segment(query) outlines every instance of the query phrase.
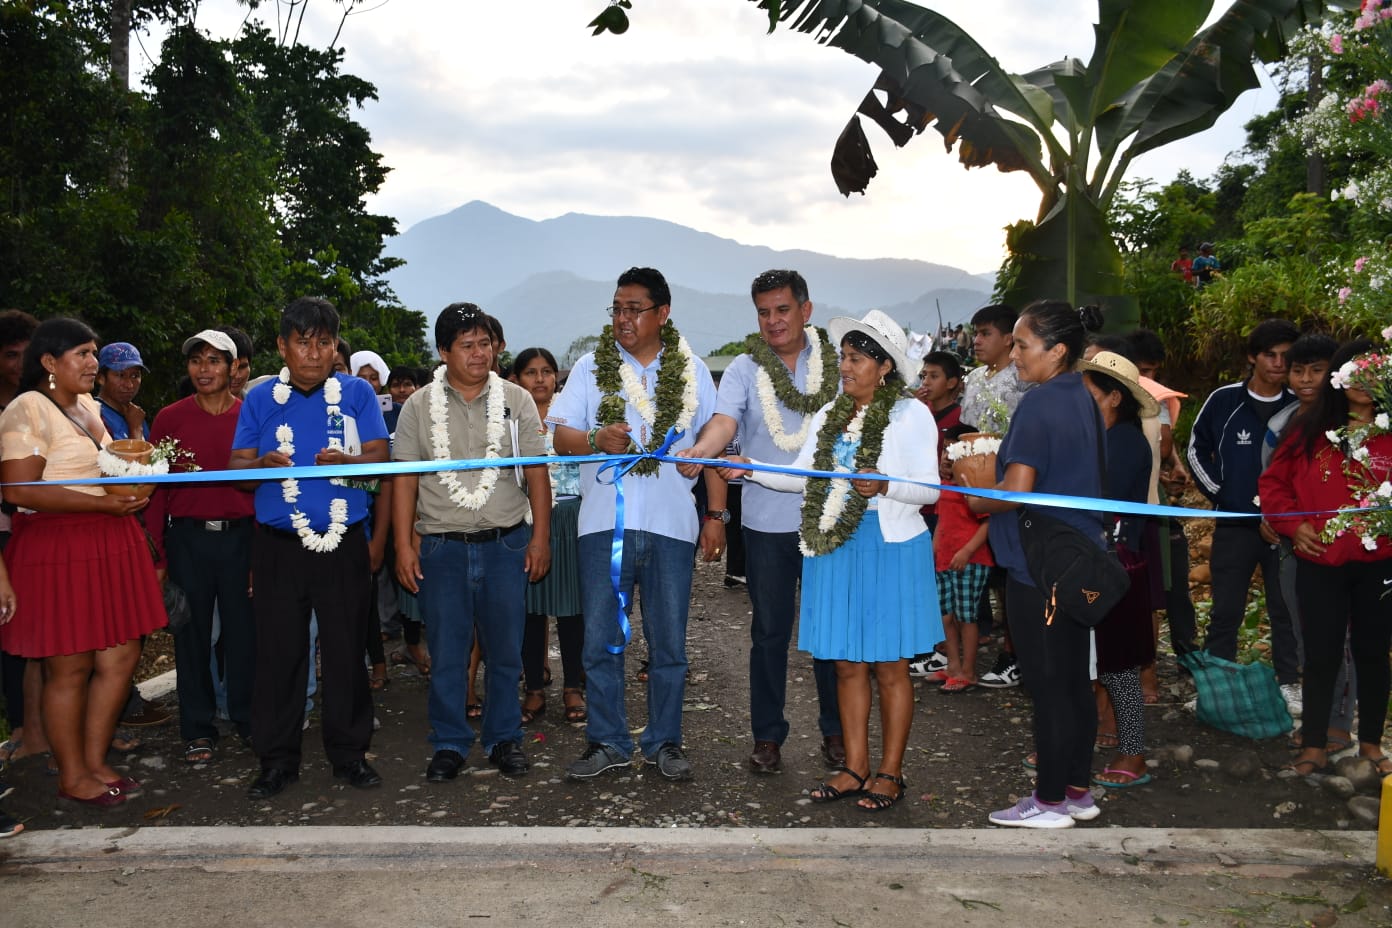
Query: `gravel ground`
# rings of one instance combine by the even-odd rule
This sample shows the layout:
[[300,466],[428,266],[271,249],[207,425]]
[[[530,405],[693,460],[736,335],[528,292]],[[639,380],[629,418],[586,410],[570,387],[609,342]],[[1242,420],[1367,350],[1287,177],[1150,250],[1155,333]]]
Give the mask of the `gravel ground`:
[[[550,712],[529,727],[524,746],[533,764],[529,775],[512,780],[496,774],[476,746],[468,773],[448,784],[426,784],[426,682],[408,668],[392,668],[390,687],[376,697],[380,729],[374,736],[371,759],[386,780],[382,789],[350,790],[332,779],[320,748],[317,718],[311,716],[301,782],[271,801],[251,802],[244,793],[257,771],[256,758],[229,736],[212,763],[186,766],[175,723],[138,731],[145,744],[118,765],[146,783],[146,795],[106,814],[59,802],[42,758],[27,758],[6,769],[3,778],[17,789],[5,808],[35,828],[148,825],[393,824],[709,827],[726,826],[980,827],[990,810],[1008,805],[1031,788],[1021,760],[1030,749],[1030,702],[1023,689],[983,690],[949,697],[922,683],[916,684],[916,709],[905,772],[909,785],[907,800],[885,813],[866,813],[850,802],[814,806],[806,792],[823,776],[810,658],[796,651],[791,659],[788,715],[792,726],[780,775],[755,775],[745,766],[749,748],[747,680],[748,601],[743,589],[726,590],[719,565],[698,566],[689,636],[690,672],[685,704],[685,745],[697,771],[693,781],[673,784],[640,766],[577,784],[564,779],[563,768],[585,748],[584,727],[562,721],[559,682],[549,690]],[[1374,828],[1379,784],[1364,770],[1351,770],[1351,779],[1286,779],[1277,774],[1290,755],[1283,738],[1255,743],[1201,726],[1182,706],[1194,693],[1168,658],[1160,664],[1162,699],[1146,713],[1154,783],[1099,796],[1105,814],[1087,827]],[[632,678],[643,649],[639,635],[629,653],[629,713],[636,730],[643,720],[643,685]],[[151,640],[146,670],[167,669],[167,636],[161,633]],[[987,668],[994,655],[988,649],[981,658]]]

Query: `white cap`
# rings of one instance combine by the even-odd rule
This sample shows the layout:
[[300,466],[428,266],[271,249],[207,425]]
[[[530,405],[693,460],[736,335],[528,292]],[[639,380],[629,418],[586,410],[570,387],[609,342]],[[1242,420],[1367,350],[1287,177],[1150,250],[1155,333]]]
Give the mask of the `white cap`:
[[184,341],[182,351],[186,356],[193,346],[201,341],[219,350],[230,353],[233,359],[237,359],[238,355],[235,343],[227,333],[213,329],[205,329]]

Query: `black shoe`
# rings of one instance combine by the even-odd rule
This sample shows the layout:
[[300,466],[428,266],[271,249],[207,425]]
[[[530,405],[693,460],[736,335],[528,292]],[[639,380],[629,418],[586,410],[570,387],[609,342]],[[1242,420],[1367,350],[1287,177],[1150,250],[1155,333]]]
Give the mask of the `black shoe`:
[[349,785],[361,789],[376,787],[382,785],[382,777],[364,760],[360,759],[349,763],[333,765],[333,776],[338,779],[346,780]]
[[437,783],[455,779],[465,764],[465,759],[459,752],[452,750],[440,750],[435,753],[426,770],[426,778],[428,782]]
[[495,745],[489,755],[489,762],[499,768],[500,772],[508,776],[519,776],[528,772],[530,765],[519,744],[513,741],[505,741]]
[[291,784],[298,782],[299,776],[298,772],[279,768],[267,768],[262,770],[258,777],[249,788],[247,794],[250,799],[266,799],[276,796]]

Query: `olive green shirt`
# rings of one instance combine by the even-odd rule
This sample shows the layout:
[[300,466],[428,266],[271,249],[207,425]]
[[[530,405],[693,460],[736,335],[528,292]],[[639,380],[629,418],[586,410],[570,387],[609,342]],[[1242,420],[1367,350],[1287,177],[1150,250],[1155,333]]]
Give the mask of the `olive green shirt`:
[[[509,466],[500,469],[493,493],[478,511],[458,506],[436,472],[419,474],[415,529],[421,535],[512,527],[526,518],[531,508],[519,469]],[[505,424],[499,455],[504,458],[547,455],[536,404],[528,392],[509,381],[500,381],[505,395]],[[469,402],[445,381],[451,459],[482,460],[486,446],[488,389]],[[435,458],[431,432],[430,397],[436,387],[433,382],[411,395],[400,411],[393,449],[394,461],[427,461]],[[482,470],[453,471],[463,488],[472,491],[480,482]]]

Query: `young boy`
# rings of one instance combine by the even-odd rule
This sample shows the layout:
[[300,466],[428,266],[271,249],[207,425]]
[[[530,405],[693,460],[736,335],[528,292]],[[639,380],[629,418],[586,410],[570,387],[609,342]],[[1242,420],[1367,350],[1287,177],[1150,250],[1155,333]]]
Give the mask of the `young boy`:
[[[988,517],[970,512],[963,494],[945,491],[937,503],[938,524],[934,538],[935,566],[944,633],[947,667],[934,678],[945,680],[940,690],[948,695],[964,692],[977,687],[976,660],[979,638],[976,621],[977,605],[986,585],[990,569],[995,564],[987,541]],[[940,474],[943,485],[952,485],[952,464],[946,449],[961,435],[973,430],[967,426],[959,425],[949,430],[941,451]]]
[[943,445],[948,430],[959,424],[961,417],[961,408],[958,402],[962,381],[962,368],[956,357],[945,351],[936,351],[928,354],[922,362],[919,387],[916,394],[917,398],[928,406],[934,415],[940,434],[939,447]]

